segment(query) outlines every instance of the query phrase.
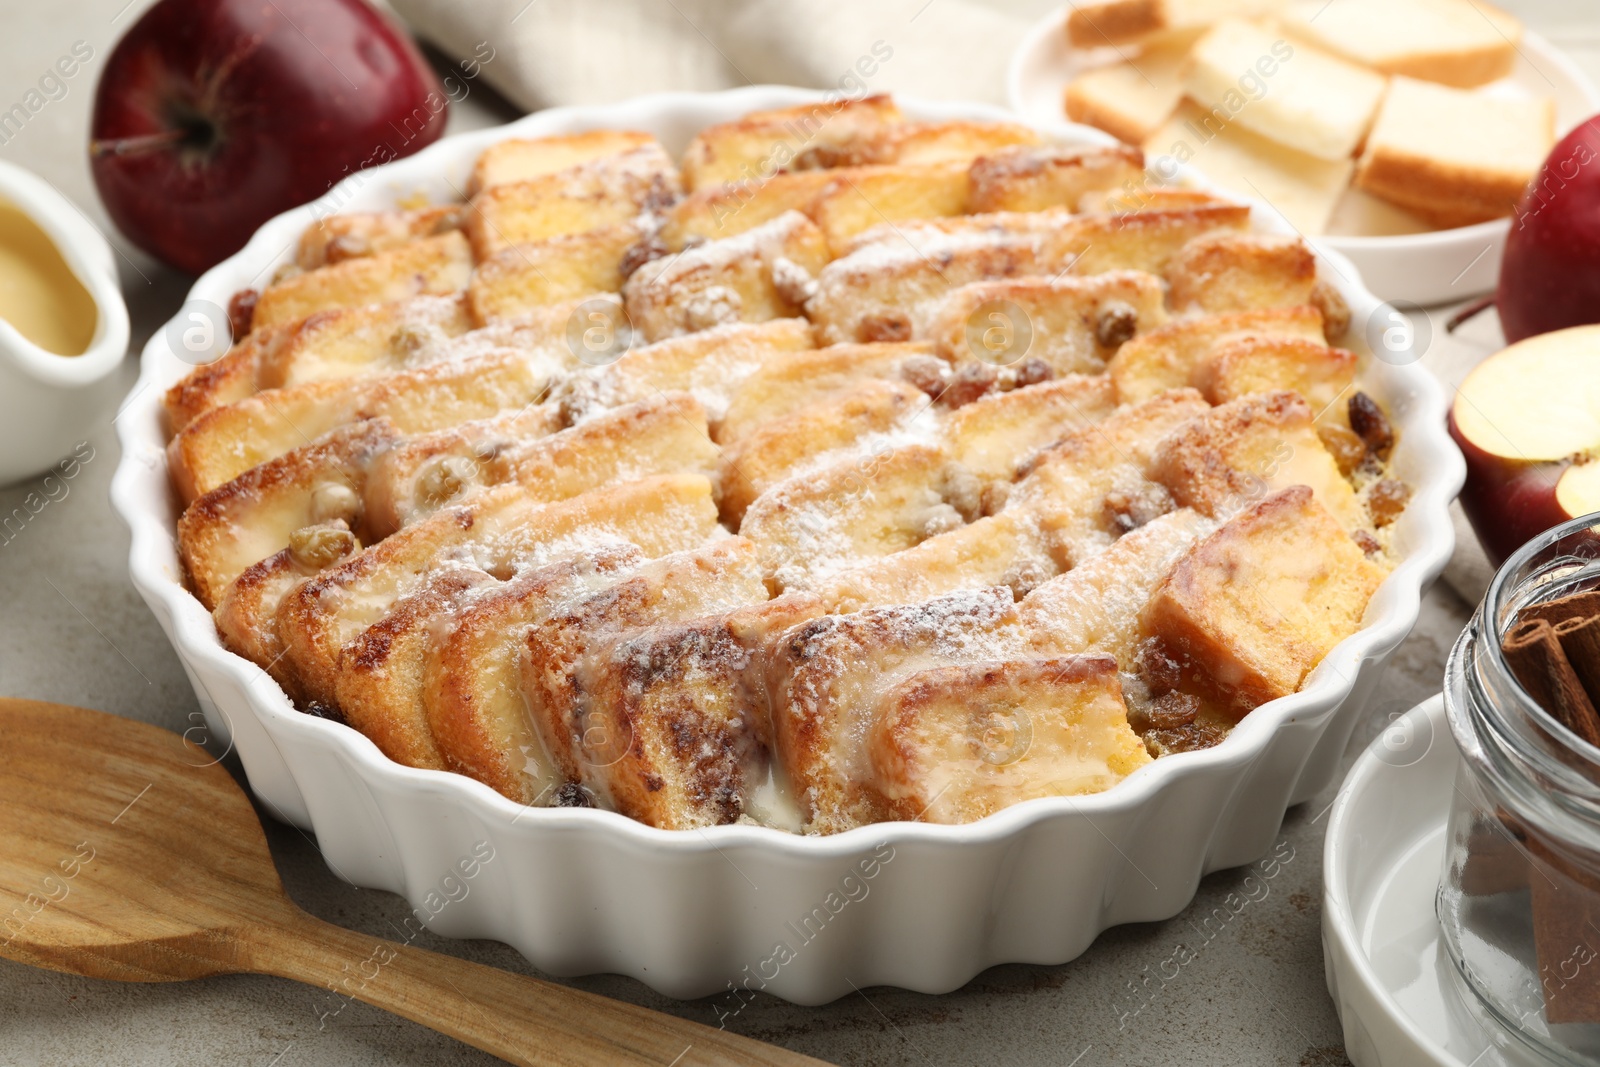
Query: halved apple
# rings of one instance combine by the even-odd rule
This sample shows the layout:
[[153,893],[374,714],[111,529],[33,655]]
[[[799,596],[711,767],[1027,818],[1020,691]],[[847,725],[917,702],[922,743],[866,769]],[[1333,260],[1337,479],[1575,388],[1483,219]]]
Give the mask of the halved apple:
[[1533,536],[1571,518],[1600,511],[1600,326],[1582,326],[1539,335],[1519,342],[1484,360],[1461,384],[1451,410],[1449,430],[1465,455],[1468,474],[1461,496],[1462,505],[1488,555],[1497,564]]

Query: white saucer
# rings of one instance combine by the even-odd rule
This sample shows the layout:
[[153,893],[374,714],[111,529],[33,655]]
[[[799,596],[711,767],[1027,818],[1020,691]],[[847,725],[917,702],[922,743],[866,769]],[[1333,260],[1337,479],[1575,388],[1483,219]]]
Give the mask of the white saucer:
[[[1504,219],[1449,230],[1380,233],[1363,229],[1357,233],[1320,235],[1316,240],[1354,261],[1367,287],[1384,301],[1427,305],[1457,301],[1495,288],[1509,221]],[[1030,29],[1010,61],[1006,79],[1010,108],[1037,122],[1062,122],[1065,118],[1063,101],[1066,85],[1082,70],[1118,58],[1112,50],[1071,49],[1064,26],[1071,8],[1065,5]],[[1500,95],[1547,96],[1556,100],[1557,130],[1563,135],[1600,110],[1600,91],[1559,49],[1534,33],[1526,33],[1518,47],[1518,57],[1512,74],[1487,90]],[[1361,195],[1352,194],[1344,217],[1363,220],[1360,226],[1383,226],[1397,216]],[[1204,176],[1203,160],[1195,169]]]
[[1355,1067],[1537,1067],[1543,1063],[1467,1005],[1444,946],[1434,904],[1445,849],[1446,825],[1459,758],[1444,715],[1442,697],[1436,696],[1396,719],[1359,759],[1343,784],[1332,809],[1324,851],[1323,937],[1327,984],[1342,1021],[1348,1058]]

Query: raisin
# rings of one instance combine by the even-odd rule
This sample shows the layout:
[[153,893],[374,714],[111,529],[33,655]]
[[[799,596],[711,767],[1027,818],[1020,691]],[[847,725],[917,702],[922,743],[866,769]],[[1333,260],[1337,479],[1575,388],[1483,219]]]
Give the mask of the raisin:
[[1000,387],[1006,390],[1022,388],[1051,381],[1055,374],[1049,364],[1037,357],[1028,357],[1017,364],[1003,369],[999,376]]
[[577,783],[569,782],[557,788],[552,797],[552,806],[556,807],[579,808],[589,808],[594,806],[593,799],[587,790]]
[[229,302],[227,311],[233,340],[238,343],[248,336],[252,328],[254,311],[260,295],[258,291],[252,288],[247,288],[234,293]]
[[1156,698],[1150,705],[1146,714],[1151,730],[1173,730],[1192,724],[1200,709],[1200,700],[1192,695],[1176,691],[1171,691]]
[[884,342],[906,342],[912,339],[912,322],[904,313],[890,313],[879,315],[867,316],[858,327],[858,340],[865,343]]
[[1142,641],[1137,654],[1137,661],[1140,672],[1154,694],[1159,696],[1176,689],[1182,678],[1184,664],[1179,655],[1174,653],[1160,638],[1152,637]]
[[1382,545],[1372,533],[1364,529],[1356,529],[1351,536],[1354,541],[1364,554],[1370,557],[1382,552]]
[[950,366],[945,361],[930,355],[913,355],[903,361],[900,368],[901,376],[906,382],[919,389],[931,398],[936,399],[946,390]]
[[1364,442],[1369,453],[1381,460],[1387,459],[1395,443],[1395,437],[1391,424],[1375,401],[1363,392],[1356,392],[1349,401],[1349,421],[1352,429]]
[[303,712],[308,715],[328,720],[343,725],[347,725],[344,715],[337,707],[320,701],[311,701],[304,707]]
[[942,403],[949,408],[957,408],[977,400],[995,387],[998,376],[994,369],[983,363],[969,362],[958,367],[952,376],[949,384],[940,398]]
[[670,250],[658,236],[652,235],[637,242],[628,248],[620,261],[619,274],[626,281],[636,270],[653,261],[669,254]]
[[1138,317],[1136,309],[1123,302],[1117,301],[1106,304],[1099,312],[1096,321],[1095,330],[1096,340],[1102,347],[1116,349],[1129,340],[1136,334],[1138,326]]
[[1347,477],[1360,466],[1366,457],[1366,444],[1354,431],[1335,423],[1317,426],[1317,434],[1322,443],[1334,459],[1341,474]]
[[1383,479],[1372,486],[1367,495],[1368,507],[1375,527],[1381,528],[1393,523],[1404,509],[1409,498],[1410,490],[1405,484],[1393,479]]

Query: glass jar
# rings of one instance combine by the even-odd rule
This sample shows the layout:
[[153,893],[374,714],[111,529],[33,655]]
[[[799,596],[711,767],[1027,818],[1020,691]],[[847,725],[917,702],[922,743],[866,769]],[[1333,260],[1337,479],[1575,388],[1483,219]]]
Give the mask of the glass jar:
[[1444,693],[1447,716],[1462,757],[1450,814],[1445,862],[1436,904],[1446,948],[1468,993],[1504,1027],[1552,1063],[1600,1063],[1600,754],[1535,703],[1513,676],[1500,644],[1520,611],[1534,604],[1600,587],[1600,513],[1549,530],[1518,550],[1501,568],[1447,663]]

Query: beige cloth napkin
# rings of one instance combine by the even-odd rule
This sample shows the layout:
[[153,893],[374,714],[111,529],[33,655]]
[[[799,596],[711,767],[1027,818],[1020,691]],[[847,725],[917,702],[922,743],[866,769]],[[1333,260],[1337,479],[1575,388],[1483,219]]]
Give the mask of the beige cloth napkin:
[[864,55],[881,60],[863,85],[867,91],[895,91],[928,98],[1005,102],[1005,67],[1032,19],[1050,7],[1034,0],[562,0],[388,0],[415,32],[457,57],[494,51],[481,76],[509,99],[526,108],[610,102],[645,93],[673,90],[719,90],[751,84],[788,84],[811,87],[856,89],[857,63]]

